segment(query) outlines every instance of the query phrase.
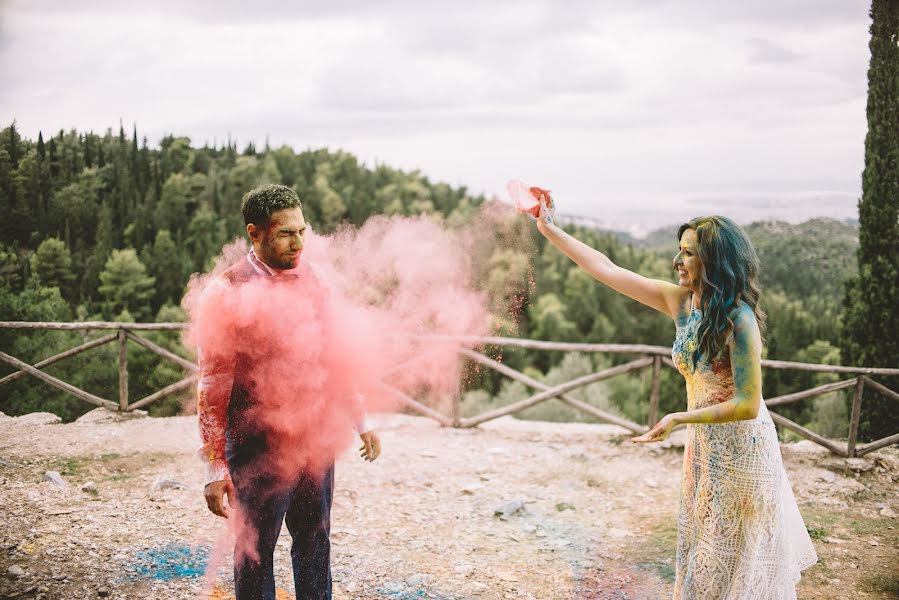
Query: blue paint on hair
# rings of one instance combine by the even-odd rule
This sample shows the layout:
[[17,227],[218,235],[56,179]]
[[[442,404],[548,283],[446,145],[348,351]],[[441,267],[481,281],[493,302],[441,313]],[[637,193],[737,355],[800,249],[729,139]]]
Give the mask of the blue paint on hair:
[[694,368],[701,355],[712,360],[721,355],[733,331],[734,320],[742,302],[752,309],[758,323],[760,332],[764,334],[765,314],[759,306],[761,291],[758,282],[760,263],[756,252],[744,230],[730,219],[722,216],[697,217],[680,226],[677,236],[679,241],[687,228],[696,231],[698,246],[698,254],[702,264],[700,301],[702,316],[697,331],[698,343],[693,355]]

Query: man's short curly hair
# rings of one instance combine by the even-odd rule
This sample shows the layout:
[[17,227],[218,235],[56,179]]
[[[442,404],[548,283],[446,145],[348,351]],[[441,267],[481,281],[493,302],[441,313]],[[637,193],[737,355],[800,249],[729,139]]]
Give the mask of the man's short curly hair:
[[281,210],[293,208],[302,208],[301,202],[296,192],[287,186],[275,184],[265,184],[246,193],[242,198],[241,209],[246,224],[252,223],[263,230],[269,227],[272,214]]

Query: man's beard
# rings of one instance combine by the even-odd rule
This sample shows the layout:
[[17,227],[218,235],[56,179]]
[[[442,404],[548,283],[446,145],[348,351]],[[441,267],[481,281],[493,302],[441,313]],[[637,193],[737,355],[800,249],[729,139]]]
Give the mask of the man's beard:
[[275,253],[267,250],[263,259],[269,266],[282,270],[292,269],[297,266],[299,258],[299,252],[296,252],[293,257],[280,256]]
[[278,257],[272,262],[276,262],[276,267],[280,269],[292,269],[297,265],[298,261],[298,255],[294,255],[293,257]]

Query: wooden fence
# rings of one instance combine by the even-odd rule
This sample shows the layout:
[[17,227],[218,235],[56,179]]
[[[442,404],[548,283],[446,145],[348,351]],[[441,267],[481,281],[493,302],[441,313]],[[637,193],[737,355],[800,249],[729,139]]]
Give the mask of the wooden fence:
[[[636,434],[643,433],[658,420],[661,367],[674,368],[669,347],[645,345],[565,343],[498,337],[463,337],[451,338],[432,336],[435,341],[459,343],[459,353],[466,358],[521,383],[535,391],[530,397],[473,417],[460,417],[460,398],[454,398],[451,416],[444,415],[385,383],[384,389],[395,395],[405,406],[446,426],[469,428],[500,417],[513,414],[554,398],[602,421],[620,426]],[[0,322],[0,329],[104,331],[113,332],[42,360],[32,365],[0,351],[0,360],[19,370],[0,379],[0,386],[29,375],[94,405],[127,412],[143,407],[159,399],[190,387],[196,382],[198,368],[196,364],[142,337],[137,332],[183,330],[184,323],[38,322]],[[899,393],[874,380],[872,376],[899,376],[899,368],[863,368],[780,361],[762,360],[762,368],[851,375],[849,379],[767,399],[765,404],[771,408],[845,389],[855,388],[846,443],[826,438],[770,410],[775,423],[844,457],[857,457],[889,445],[899,443],[899,433],[862,445],[856,443],[864,389],[868,388],[899,402]],[[470,348],[485,346],[512,347],[550,351],[620,354],[635,356],[628,362],[595,372],[552,387]],[[639,424],[595,407],[572,396],[572,391],[590,384],[642,369],[652,369],[652,377],[647,424]],[[42,368],[99,346],[114,342],[118,344],[119,397],[117,402],[99,397],[44,372]],[[129,402],[128,389],[127,347],[129,340],[180,366],[188,373],[183,379],[134,402]]]

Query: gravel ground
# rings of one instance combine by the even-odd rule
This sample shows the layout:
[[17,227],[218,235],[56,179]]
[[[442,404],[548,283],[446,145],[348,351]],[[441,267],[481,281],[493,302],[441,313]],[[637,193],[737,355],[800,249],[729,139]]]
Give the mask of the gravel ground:
[[[670,598],[681,450],[677,442],[652,447],[631,445],[625,431],[614,426],[531,422],[505,418],[471,430],[445,429],[424,418],[392,415],[378,421],[385,453],[372,465],[349,453],[339,461],[332,524],[334,599],[415,599],[516,598],[541,600],[578,599]],[[198,445],[195,417],[116,419],[99,409],[77,424],[51,424],[52,416],[0,417],[0,598],[231,599],[228,531],[223,521],[208,513],[202,495],[202,468],[194,453]],[[822,562],[804,573],[799,598],[894,598],[899,591],[899,520],[899,451],[890,447],[862,459],[838,459],[808,441],[782,446],[786,465]],[[292,587],[288,556],[289,536],[284,529],[276,554],[276,577],[282,599]],[[59,472],[62,484],[45,480],[47,471]]]

